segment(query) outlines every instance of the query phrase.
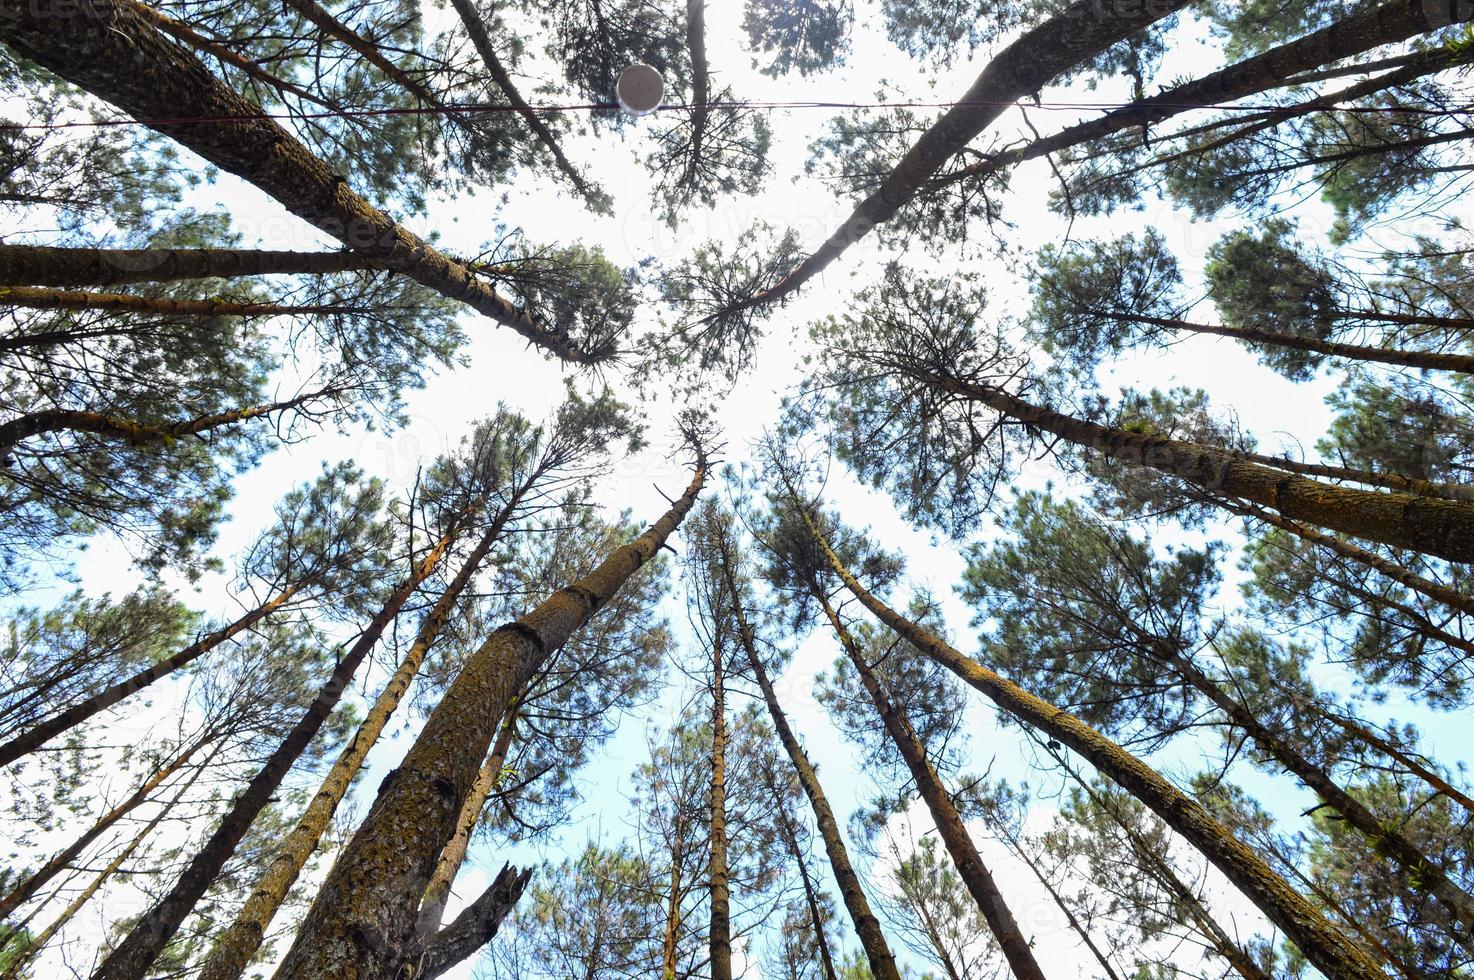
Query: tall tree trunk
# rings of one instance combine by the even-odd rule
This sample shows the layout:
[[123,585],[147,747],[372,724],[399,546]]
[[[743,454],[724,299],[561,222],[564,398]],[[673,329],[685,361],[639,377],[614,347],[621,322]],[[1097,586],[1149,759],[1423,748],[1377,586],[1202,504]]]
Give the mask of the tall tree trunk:
[[1026,865],[1064,916],[1072,931],[1076,933],[1102,969],[1108,980],[1122,980],[1104,951],[1093,940],[1086,925],[1080,921],[1069,904],[1028,852],[1022,841],[1004,828],[999,827],[1013,854]]
[[0,900],[0,921],[7,919],[18,908],[37,894],[42,887],[75,862],[90,845],[121,819],[148,801],[151,794],[168,779],[185,767],[193,756],[216,736],[212,732],[191,742],[141,784],[130,796],[106,812],[75,840],[50,858],[44,865],[18,884]]
[[261,107],[230,90],[195,57],[164,37],[149,21],[127,5],[110,0],[3,0],[0,4],[0,38],[20,54],[179,142],[211,163],[261,189],[292,212],[350,246],[448,297],[464,302],[559,357],[576,363],[595,363],[611,356],[613,349],[583,350],[561,332],[541,325],[478,278],[468,266],[446,256],[350,190],[345,181],[280,125],[263,117]]
[[1306,521],[1333,530],[1461,563],[1474,562],[1474,503],[1421,497],[1399,492],[1375,492],[1321,483],[1240,459],[1231,453],[1214,447],[1108,427],[1032,404],[995,387],[944,376],[926,368],[902,365],[899,369],[923,382],[983,404],[1034,429],[1046,432],[1106,457],[1166,473],[1213,493],[1220,493],[1278,510],[1287,519]]
[[681,911],[682,883],[681,873],[683,856],[679,850],[680,829],[681,825],[677,822],[677,850],[673,853],[665,920],[662,936],[661,980],[678,980],[676,963],[677,947],[682,919]]
[[[239,302],[219,300],[186,300],[163,297],[149,297],[120,293],[90,292],[26,286],[0,287],[0,306],[15,306],[36,309],[95,310],[165,316],[294,316],[374,313],[372,308],[330,304],[304,305]],[[24,335],[0,340],[0,351],[36,345],[36,341]]]
[[[1245,506],[1215,498],[1214,502],[1235,513],[1258,520],[1285,531],[1380,573],[1394,581],[1466,615],[1474,615],[1474,598],[1446,585],[1415,574],[1402,565],[1384,558],[1373,552],[1258,507]],[[1454,636],[1452,645],[1462,648],[1466,641]]]
[[682,179],[683,183],[690,185],[694,180],[699,167],[709,117],[710,87],[710,77],[706,51],[705,30],[705,0],[686,0],[687,21],[686,36],[691,65],[692,87],[690,154]]
[[171,656],[161,660],[40,723],[0,747],[0,767],[6,766],[30,753],[46,742],[123,700],[127,697],[195,660],[259,622],[282,607],[311,582],[305,579],[283,589],[266,602],[249,611],[228,625],[205,636]]
[[1469,374],[1474,373],[1474,356],[1426,351],[1394,349],[1344,343],[1256,328],[1198,323],[1179,319],[1113,311],[1090,310],[1094,314],[1114,320],[1160,327],[1171,330],[1226,337],[1250,343],[1269,345],[1347,359],[1432,370],[1442,370]]
[[877,188],[823,244],[772,288],[730,309],[748,308],[782,299],[813,277],[878,225],[887,221],[916,196],[933,174],[1016,102],[1037,92],[1057,76],[1188,5],[1188,0],[1157,0],[1125,4],[1102,3],[1097,0],[1075,0],[1044,23],[1022,35],[991,60],[970,88],[918,139]]
[[423,621],[415,639],[348,744],[344,747],[293,830],[288,834],[230,926],[220,935],[200,973],[200,980],[233,980],[240,977],[263,940],[274,916],[316,848],[353,781],[413,681],[458,600],[493,546],[500,539],[521,498],[519,491],[499,511]]
[[[1394,0],[1194,80],[1178,85],[1047,137],[991,157],[947,176],[945,182],[981,177],[1013,165],[1095,140],[1123,130],[1148,126],[1199,107],[1225,104],[1288,84],[1299,84],[1301,73],[1384,45],[1393,44],[1474,16],[1468,4],[1447,4],[1449,17],[1423,3]],[[1453,52],[1441,52],[1445,61],[1453,60]]]
[[411,955],[416,912],[440,853],[450,836],[507,704],[545,661],[649,560],[690,509],[704,482],[705,458],[700,459],[690,486],[670,510],[633,542],[618,549],[586,577],[554,594],[527,615],[496,630],[468,661],[429,718],[399,768],[384,782],[375,804],[327,876],[278,972],[276,980],[315,980],[329,976],[342,980],[390,980]]
[[[777,699],[776,692],[757,651],[752,630],[738,600],[733,602],[738,625],[738,634],[778,735],[814,812],[818,829],[838,888],[866,956],[874,980],[902,980],[878,919],[870,907],[859,878],[851,862],[836,818],[814,768],[808,759]],[[730,567],[724,560],[723,571],[730,592],[736,596]]]
[[347,653],[343,655],[304,713],[239,795],[168,893],[140,918],[120,944],[100,963],[91,980],[141,980],[227,863],[259,814],[267,807],[289,771],[307,749],[351,683],[360,665],[421,583],[431,575],[462,527],[458,524],[444,534],[414,566]]
[[[1143,637],[1152,643],[1157,655],[1176,671],[1185,683],[1198,691],[1219,709],[1266,753],[1302,782],[1367,838],[1373,849],[1404,868],[1417,888],[1431,893],[1467,932],[1474,933],[1474,898],[1456,884],[1441,867],[1395,828],[1386,824],[1332,779],[1330,775],[1274,732],[1240,702],[1209,677],[1180,651],[1167,644]],[[1460,942],[1467,945],[1470,940],[1461,938]]]
[[865,659],[863,653],[825,595],[816,592],[813,597],[818,600],[872,701],[892,741],[900,753],[937,828],[938,834],[989,927],[1013,973],[1020,980],[1044,980],[1044,976],[1035,959],[1029,942],[1022,932],[995,881],[972,841],[940,777],[932,766],[919,739],[902,709],[893,702]]
[[364,253],[351,251],[311,252],[222,248],[173,249],[169,248],[114,249],[0,244],[0,285],[51,287],[102,287],[138,283],[217,278],[224,279],[270,275],[316,275],[384,269],[383,260]]
[[113,859],[108,863],[46,928],[28,943],[24,951],[12,961],[8,969],[0,976],[0,980],[20,980],[27,965],[75,916],[110,878],[121,868],[180,801],[194,784],[219,749],[218,744],[206,759],[184,780],[171,798],[160,806],[157,812]]
[[284,4],[331,37],[348,47],[423,105],[435,110],[449,122],[475,137],[476,131],[464,115],[445,105],[433,92],[387,57],[376,44],[359,34],[313,0],[283,0]]
[[939,637],[898,613],[866,590],[840,561],[805,510],[800,509],[810,533],[843,583],[878,620],[981,692],[1011,716],[1065,744],[1138,799],[1203,853],[1220,871],[1300,948],[1308,960],[1332,980],[1376,980],[1384,975],[1376,962],[1271,870],[1260,857],[1223,827],[1200,805],[1135,756],[1073,716],[966,657]]
[[479,771],[475,782],[458,816],[455,832],[438,857],[436,867],[426,888],[417,916],[416,935],[422,944],[429,943],[440,929],[456,877],[469,849],[471,839],[489,798],[505,769],[506,760],[514,740],[518,712],[517,697],[509,706],[491,750]]
[[498,57],[486,25],[472,0],[452,0],[452,4],[491,77],[508,101],[552,156],[556,166],[594,211],[602,213],[608,212],[610,208],[606,194],[588,182],[582,173],[568,160],[554,134],[537,113],[522,97],[509,73]]
[[[826,931],[818,894],[808,869],[806,859],[799,845],[797,830],[787,814],[780,809],[777,814],[781,835],[797,867],[819,954],[823,980],[839,980]],[[774,799],[779,799],[778,789],[772,778],[772,773],[766,773],[768,787]]]
[[732,980],[732,962],[727,828],[726,821],[726,756],[727,738],[722,635],[719,626],[713,642],[713,687],[711,767],[709,797],[709,823],[710,845],[708,870],[710,903],[709,938],[711,980]]

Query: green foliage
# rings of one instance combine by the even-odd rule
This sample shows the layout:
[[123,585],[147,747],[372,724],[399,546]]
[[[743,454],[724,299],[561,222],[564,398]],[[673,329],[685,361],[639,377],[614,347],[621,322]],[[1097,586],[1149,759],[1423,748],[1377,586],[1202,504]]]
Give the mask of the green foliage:
[[760,68],[764,75],[780,77],[796,71],[802,76],[824,71],[840,63],[849,47],[849,36],[854,14],[851,0],[753,0],[746,5],[743,16],[743,26],[752,48],[772,59]]

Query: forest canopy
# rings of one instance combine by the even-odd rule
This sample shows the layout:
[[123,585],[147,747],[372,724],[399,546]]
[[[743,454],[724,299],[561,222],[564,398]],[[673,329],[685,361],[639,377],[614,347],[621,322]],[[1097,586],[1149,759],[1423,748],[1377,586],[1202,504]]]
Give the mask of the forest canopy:
[[[448,0],[0,0],[0,978],[815,980],[1467,978],[1474,974],[1474,576],[1473,1],[897,0]],[[632,64],[660,73],[664,102],[648,116],[623,111],[614,93]]]

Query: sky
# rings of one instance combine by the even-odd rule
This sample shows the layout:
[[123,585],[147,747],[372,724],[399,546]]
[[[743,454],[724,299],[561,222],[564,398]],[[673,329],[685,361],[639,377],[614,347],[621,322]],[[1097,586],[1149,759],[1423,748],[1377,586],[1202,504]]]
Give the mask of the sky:
[[[615,196],[615,214],[596,218],[546,180],[514,179],[509,186],[451,200],[432,200],[426,213],[404,223],[454,254],[477,254],[503,225],[523,229],[532,242],[598,244],[618,265],[676,261],[707,240],[730,242],[756,221],[794,230],[809,247],[824,239],[849,213],[849,205],[804,168],[811,142],[834,112],[806,108],[771,110],[773,175],[761,193],[690,212],[677,228],[667,227],[649,204],[648,177],[638,162],[654,120],[636,120],[623,137],[607,134],[568,140],[565,151]],[[215,553],[233,556],[270,520],[272,504],[291,487],[314,476],[323,461],[351,460],[402,491],[411,486],[421,465],[448,450],[500,401],[535,419],[547,418],[560,401],[568,369],[528,348],[517,335],[467,312],[468,366],[436,373],[424,390],[408,397],[408,424],[395,432],[323,432],[279,450],[240,478]],[[735,3],[708,5],[708,54],[716,86],[731,85],[739,98],[756,100],[853,101],[881,93],[891,100],[941,100],[962,92],[987,60],[985,50],[945,70],[908,59],[887,41],[874,3],[858,2],[852,48],[841,68],[809,78],[770,79],[753,70]],[[1117,382],[1203,387],[1216,406],[1231,406],[1265,451],[1312,446],[1331,418],[1324,400],[1335,379],[1294,385],[1259,365],[1252,355],[1225,338],[1193,337],[1169,349],[1133,357],[1112,373]],[[717,407],[729,462],[738,462],[776,416],[783,395],[801,378],[807,324],[842,309],[854,289],[874,279],[887,254],[873,236],[859,244],[771,319],[755,367]],[[675,679],[660,698],[625,721],[584,772],[584,800],[565,829],[540,847],[493,850],[479,843],[455,888],[459,903],[475,896],[503,861],[556,861],[595,838],[611,843],[629,834],[629,773],[645,757],[647,734],[670,724],[691,691]],[[1163,233],[1191,279],[1209,246],[1238,220],[1198,221],[1151,200],[1144,211],[1067,223],[1043,208],[1051,177],[1043,160],[1018,168],[1005,204],[1009,240],[1025,255],[1045,243],[1152,227]],[[827,500],[853,525],[867,527],[880,543],[905,554],[912,577],[942,599],[948,628],[964,652],[969,651],[969,611],[951,590],[964,568],[958,544],[904,523],[888,497],[860,485],[836,467],[825,489]],[[842,818],[872,793],[852,751],[813,696],[815,679],[839,653],[831,639],[816,634],[802,640],[776,687]],[[650,449],[615,463],[596,494],[612,514],[628,507],[639,522],[653,520],[688,481],[684,463],[670,457],[673,403],[648,403]],[[1050,976],[1077,976],[1087,957],[1028,873],[979,827],[975,836]],[[247,246],[299,249],[334,248],[335,244],[250,187],[225,175],[189,193],[190,204],[228,209]],[[973,769],[1039,782],[1017,732],[1001,731],[990,710],[975,700],[968,713]],[[120,549],[100,541],[76,557],[80,586],[89,593],[121,593],[140,581]],[[1026,294],[1022,267],[982,257],[937,262],[939,269],[978,272],[998,310],[1016,310]],[[1220,60],[1204,31],[1178,31],[1160,79],[1195,73]],[[140,900],[121,891],[88,912],[68,934],[67,960],[81,964],[102,923]],[[174,582],[197,608],[226,616],[235,608],[227,576],[210,576],[197,589]],[[398,724],[375,750],[357,797],[371,791],[409,744]],[[1264,925],[1250,905],[1219,880],[1211,888],[1219,913],[1245,934]],[[1284,781],[1245,775],[1244,781],[1278,809],[1291,814],[1303,795]],[[1429,716],[1429,737],[1439,758],[1467,758],[1467,747],[1444,720]],[[1292,209],[1307,240],[1323,240],[1332,219],[1314,199]],[[1016,489],[1039,488],[1060,476],[1048,461],[1030,459],[1013,476]],[[1043,131],[1062,127],[1087,113],[1032,109],[1028,115]],[[1071,90],[1071,98],[1109,102],[1129,96],[1125,85],[1104,84],[1092,92]],[[681,639],[690,640],[682,594],[675,590],[666,610]],[[144,721],[158,721],[177,706],[178,690],[160,692]],[[896,826],[898,835],[926,833],[926,813],[913,807]],[[1236,602],[1236,574],[1230,562],[1220,602],[1228,609]],[[1029,817],[1033,829],[1046,827],[1052,802],[1042,797]],[[1026,134],[1016,111],[995,125],[996,133]],[[66,589],[61,583],[25,597],[41,605]],[[453,16],[444,7],[426,9],[431,25]],[[40,841],[42,850],[67,838],[63,831]],[[1225,523],[1212,534],[1231,540],[1237,532]],[[363,685],[371,698],[382,671]],[[749,977],[761,977],[753,950]],[[473,963],[449,976],[471,977]]]

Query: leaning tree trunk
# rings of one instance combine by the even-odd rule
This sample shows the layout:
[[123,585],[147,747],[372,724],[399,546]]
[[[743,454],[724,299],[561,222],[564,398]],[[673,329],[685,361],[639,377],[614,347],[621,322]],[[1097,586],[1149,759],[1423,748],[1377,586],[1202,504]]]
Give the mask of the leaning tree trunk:
[[1375,492],[1321,483],[1244,460],[1215,447],[1112,428],[1031,404],[998,388],[945,376],[922,367],[904,366],[900,369],[925,383],[985,405],[1036,430],[1047,432],[1103,456],[1169,474],[1200,488],[1272,508],[1289,520],[1301,520],[1333,530],[1461,563],[1474,562],[1474,503],[1422,497],[1398,492]]
[[[26,286],[0,286],[0,306],[13,306],[44,310],[93,310],[163,316],[230,316],[251,317],[366,314],[375,312],[374,308],[329,304],[299,305],[153,297],[130,294],[71,290]],[[21,334],[0,340],[0,351],[39,345],[43,342]]]
[[713,688],[711,765],[709,797],[709,826],[710,842],[708,870],[710,902],[709,938],[711,980],[732,980],[732,962],[727,828],[726,819],[726,762],[727,732],[725,714],[725,692],[722,656],[722,637],[718,628],[713,644]]
[[1345,717],[1321,705],[1315,705],[1311,708],[1324,719],[1339,727],[1354,739],[1361,741],[1400,763],[1413,775],[1425,782],[1438,793],[1447,797],[1474,816],[1474,799],[1450,783],[1441,775],[1389,740],[1357,720]]
[[[1155,644],[1157,653],[1190,687],[1199,691],[1264,751],[1314,792],[1349,824],[1365,836],[1374,850],[1403,868],[1418,890],[1425,890],[1438,900],[1466,932],[1474,933],[1474,898],[1456,884],[1441,867],[1394,827],[1388,826],[1319,767],[1266,725],[1240,702],[1204,673],[1180,651],[1165,644]],[[1469,945],[1469,939],[1457,938],[1464,945]]]
[[305,579],[287,586],[266,602],[249,611],[225,627],[211,633],[173,655],[150,666],[44,721],[0,746],[0,767],[4,767],[35,750],[46,742],[123,700],[127,697],[195,660],[248,629],[283,606],[310,583]]
[[[1474,5],[1452,2],[1443,9],[1424,3],[1395,0],[1214,72],[1113,110],[1096,119],[1072,126],[1058,133],[975,163],[945,178],[948,183],[969,178],[979,178],[1027,160],[1036,159],[1128,129],[1149,126],[1195,108],[1228,103],[1287,84],[1294,75],[1385,45],[1391,44],[1474,17]],[[1448,51],[1443,58],[1452,61],[1453,51]]]
[[310,745],[352,681],[357,670],[403,606],[438,565],[460,529],[459,521],[421,558],[349,650],[343,655],[304,713],[243,790],[168,893],[144,915],[94,972],[91,980],[141,980],[235,852],[254,821],[269,804],[289,771]]
[[560,358],[583,364],[607,359],[612,350],[583,350],[561,331],[540,324],[477,277],[467,265],[446,256],[349,189],[345,181],[282,126],[264,117],[260,106],[234,92],[191,53],[169,40],[129,4],[105,0],[3,0],[0,4],[0,37],[16,52],[173,139],[211,163],[261,189],[292,212],[361,253],[383,260],[384,265],[509,327]]
[[889,220],[922,189],[928,179],[1017,101],[1034,94],[1060,74],[1102,52],[1122,40],[1189,5],[1189,0],[1149,0],[1139,3],[1103,3],[1098,0],[1075,0],[1041,25],[1025,33],[997,55],[956,103],[918,139],[870,196],[860,203],[841,227],[778,284],[738,306],[752,307],[781,299],[815,276],[876,226]]
[[119,821],[147,802],[151,794],[167,780],[186,766],[191,758],[214,737],[212,733],[201,737],[185,747],[166,764],[159,768],[126,799],[113,807],[70,844],[54,855],[42,866],[11,889],[0,901],[0,921],[4,921],[17,909],[32,898],[50,881],[73,864],[90,845]]
[[322,275],[352,271],[377,270],[385,268],[380,258],[353,251],[308,252],[218,248],[175,249],[165,248],[122,249],[58,247],[0,244],[0,285],[44,287],[104,287],[138,283],[274,275]]
[[519,492],[502,507],[425,618],[411,646],[349,742],[341,752],[293,830],[288,834],[230,926],[220,935],[200,973],[201,980],[233,980],[241,975],[263,940],[271,922],[329,826],[348,789],[412,683],[459,598],[502,533],[522,496]]
[[606,211],[609,207],[606,197],[598,188],[590,184],[580,171],[569,161],[552,131],[533,108],[523,98],[506,68],[497,55],[486,25],[475,5],[475,0],[450,0],[490,75],[507,100],[553,157],[556,167],[595,211]]
[[1033,955],[1031,944],[1023,934],[1000,890],[969,835],[951,797],[927,756],[926,751],[901,707],[894,703],[865,659],[863,653],[825,596],[815,593],[814,598],[818,600],[872,701],[888,734],[902,757],[932,818],[940,837],[968,890],[988,925],[1015,977],[1021,980],[1044,980],[1044,975]]
[[[901,980],[901,976],[878,919],[870,907],[859,878],[851,862],[836,818],[814,768],[808,759],[778,701],[775,689],[756,650],[752,632],[739,603],[734,600],[739,636],[777,733],[794,767],[800,783],[815,813],[816,821],[836,883],[866,956],[874,980]],[[724,564],[724,573],[732,590],[730,571]]]
[[1181,878],[1162,853],[1142,836],[1116,808],[1113,802],[1102,795],[1056,752],[1046,747],[1046,751],[1051,751],[1074,781],[1089,797],[1096,807],[1105,812],[1123,833],[1133,854],[1144,867],[1187,911],[1188,915],[1207,938],[1212,948],[1245,980],[1274,980],[1243,947],[1233,940],[1205,906],[1196,893]]
[[1074,716],[1032,694],[964,655],[929,631],[893,610],[861,585],[839,559],[807,513],[800,509],[809,531],[837,576],[877,619],[985,695],[1007,713],[1074,750],[1142,802],[1193,845],[1300,948],[1310,962],[1333,980],[1378,980],[1385,976],[1377,963],[1277,875],[1249,848],[1218,822],[1205,809],[1132,754]]
[[510,698],[527,683],[541,665],[648,561],[689,511],[704,482],[705,459],[699,460],[692,483],[668,512],[634,541],[616,550],[585,578],[556,592],[527,615],[496,630],[468,661],[427,721],[401,764],[386,780],[373,807],[328,874],[276,974],[277,980],[316,980],[328,976],[341,980],[391,980],[416,953],[412,948],[416,912],[441,850],[454,832],[455,823]]

